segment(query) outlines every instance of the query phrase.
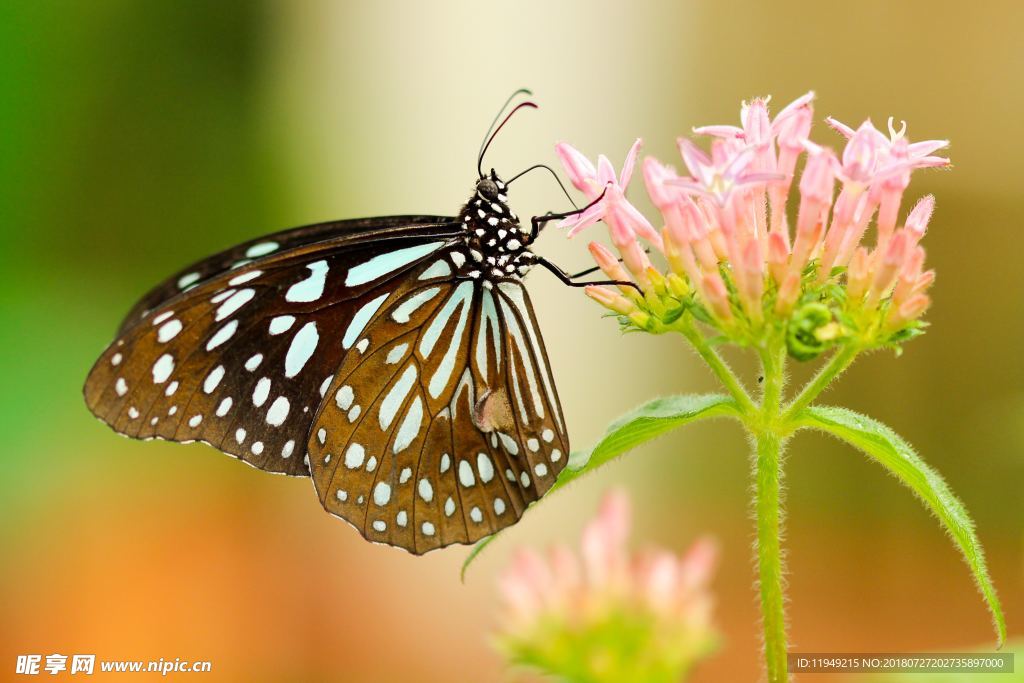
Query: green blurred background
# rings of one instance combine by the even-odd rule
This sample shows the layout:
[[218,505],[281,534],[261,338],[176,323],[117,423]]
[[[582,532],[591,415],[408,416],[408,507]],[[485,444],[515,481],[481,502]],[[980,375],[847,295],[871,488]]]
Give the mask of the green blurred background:
[[[349,527],[322,513],[308,481],[269,477],[206,448],[121,440],[90,416],[79,395],[85,374],[136,297],[157,280],[193,259],[264,232],[327,218],[400,213],[454,213],[471,190],[478,139],[503,98],[517,86],[532,86],[543,108],[517,120],[493,147],[488,162],[507,175],[536,162],[554,163],[553,143],[560,138],[619,162],[635,135],[645,137],[647,152],[672,160],[675,137],[697,124],[737,121],[739,100],[770,93],[777,108],[808,89],[818,91],[816,141],[840,144],[819,120],[828,113],[848,122],[907,118],[911,139],[951,138],[952,172],[918,172],[908,194],[936,193],[939,206],[925,244],[938,275],[930,331],[898,360],[884,353],[860,361],[825,399],[869,413],[896,428],[945,475],[976,518],[1013,635],[1024,636],[1024,399],[1021,188],[1024,6],[1019,2],[696,3],[266,2],[33,2],[0,3],[0,340],[0,437],[0,678],[9,678],[17,653],[92,652],[106,659],[212,659],[216,680],[489,681],[504,677],[485,635],[496,621],[494,576],[517,544],[574,539],[605,487],[620,481],[636,495],[639,539],[682,550],[698,533],[712,532],[723,542],[723,562],[715,587],[725,648],[695,678],[700,681],[755,681],[759,670],[758,620],[753,585],[747,444],[729,423],[698,425],[636,453],[534,510],[458,582],[463,549],[418,558],[365,543]],[[794,650],[911,651],[992,646],[990,622],[965,567],[934,521],[895,481],[840,443],[809,434],[794,441],[788,464],[790,610]],[[580,295],[539,272],[529,278],[575,445],[592,443],[612,417],[654,395],[713,389],[708,373],[678,339],[624,336]],[[566,206],[555,185],[539,174],[518,184],[512,200],[521,216]],[[570,270],[588,265],[585,245],[548,230],[539,249]]]

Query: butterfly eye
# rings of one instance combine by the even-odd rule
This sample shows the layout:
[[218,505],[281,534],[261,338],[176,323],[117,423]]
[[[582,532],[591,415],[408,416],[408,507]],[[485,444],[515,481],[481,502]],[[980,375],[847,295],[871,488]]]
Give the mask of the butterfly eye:
[[495,182],[488,178],[483,178],[477,184],[477,191],[486,198],[493,201],[497,199],[498,192],[498,188]]

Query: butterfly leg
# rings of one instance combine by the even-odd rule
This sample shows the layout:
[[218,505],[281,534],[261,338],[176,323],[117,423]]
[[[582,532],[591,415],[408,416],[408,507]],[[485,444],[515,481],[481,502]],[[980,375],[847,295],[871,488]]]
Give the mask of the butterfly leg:
[[546,224],[554,220],[559,220],[583,213],[603,200],[607,189],[604,190],[598,197],[584,207],[567,212],[561,213],[555,213],[549,212],[541,216],[535,216],[531,218],[531,231],[528,239],[527,244],[532,244]]
[[584,274],[574,276],[567,273],[555,264],[543,257],[537,255],[536,263],[553,273],[558,279],[568,286],[573,287],[584,287],[592,285],[605,285],[626,286],[633,287],[642,295],[643,291],[636,283],[629,281],[607,280],[580,282],[574,280]]
[[[571,275],[569,277],[574,280],[591,274],[601,269],[598,265],[593,267],[589,268]],[[650,254],[650,248],[645,247],[643,251],[647,254]],[[624,258],[620,258],[616,260],[619,263],[624,263]]]

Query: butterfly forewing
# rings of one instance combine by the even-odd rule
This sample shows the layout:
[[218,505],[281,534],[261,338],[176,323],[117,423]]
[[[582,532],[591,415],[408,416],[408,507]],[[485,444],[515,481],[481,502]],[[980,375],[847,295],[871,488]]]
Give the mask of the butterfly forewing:
[[309,459],[315,484],[325,509],[348,520],[369,540],[397,545],[418,554],[453,543],[469,543],[516,522],[528,505],[546,492],[565,463],[568,443],[551,375],[527,296],[518,280],[509,279],[490,289],[476,279],[454,280],[458,259],[439,251],[437,260],[424,260],[380,305],[364,329],[365,355],[345,357],[327,393],[309,439]]
[[300,247],[340,237],[349,241],[364,241],[368,238],[414,233],[421,234],[450,232],[453,219],[439,216],[396,216],[325,222],[281,231],[248,241],[197,262],[179,271],[153,288],[137,302],[121,323],[120,332],[125,331],[155,309],[181,293],[190,290],[207,281],[235,269],[241,268],[270,255],[279,254]]
[[359,333],[404,274],[450,244],[451,236],[411,231],[371,238],[358,233],[271,254],[209,278],[186,291],[173,295],[138,322],[127,327],[96,363],[86,383],[85,394],[89,409],[119,432],[134,438],[159,438],[184,442],[201,440],[265,470],[293,474],[309,473],[304,460],[311,423],[339,365],[350,356],[355,364],[366,350]]

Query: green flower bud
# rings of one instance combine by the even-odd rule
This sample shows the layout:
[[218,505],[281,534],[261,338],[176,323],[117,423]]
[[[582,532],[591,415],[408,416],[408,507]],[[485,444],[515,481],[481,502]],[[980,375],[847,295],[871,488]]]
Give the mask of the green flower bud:
[[815,302],[805,304],[794,311],[789,321],[786,336],[787,349],[790,356],[799,361],[806,361],[814,359],[835,343],[843,335],[843,328],[834,320],[830,309],[822,303]]

